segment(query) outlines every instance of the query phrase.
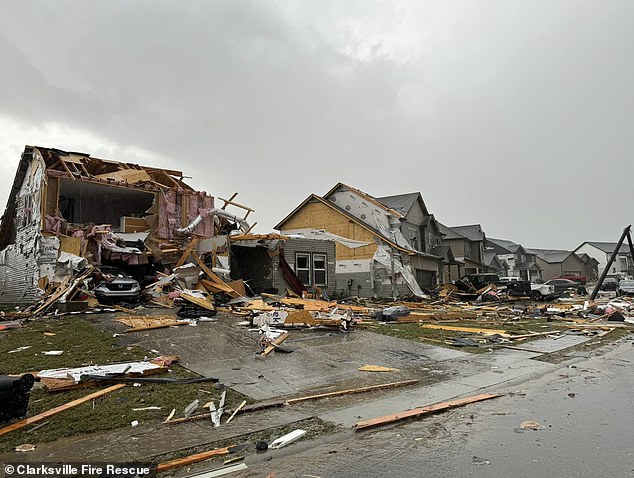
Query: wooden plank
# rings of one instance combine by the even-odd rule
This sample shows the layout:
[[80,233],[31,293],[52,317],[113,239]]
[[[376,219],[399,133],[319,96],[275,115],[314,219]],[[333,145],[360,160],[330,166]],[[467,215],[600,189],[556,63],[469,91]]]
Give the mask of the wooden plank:
[[265,357],[271,353],[275,348],[278,344],[279,345],[289,337],[289,334],[285,332],[275,339],[271,344],[272,345],[267,346],[264,350],[260,355]]
[[229,205],[230,201],[234,201],[232,200],[236,198],[238,194],[237,192],[233,194],[232,195],[227,202],[226,201],[223,207],[220,208],[223,210],[225,210],[228,205]]
[[125,387],[125,384],[118,384],[93,393],[41,413],[32,417],[29,417],[6,427],[0,429],[0,436],[4,435],[32,424],[43,420],[58,413],[77,406],[89,401],[100,397],[114,391]]
[[232,447],[224,447],[192,455],[158,464],[156,471],[160,473],[169,470],[191,464],[206,460],[215,456],[219,456],[229,454]]
[[207,299],[201,298],[194,295],[183,292],[181,292],[180,297],[194,304],[211,311],[215,311],[215,308],[212,302]]
[[229,204],[247,211],[251,212],[255,212],[255,210],[246,206],[240,204],[232,201],[231,199],[224,199],[220,197],[217,198],[222,201],[226,203],[225,204],[221,209],[225,209],[228,204]]
[[199,241],[199,237],[195,237],[190,243],[189,245],[183,253],[181,257],[175,265],[174,267],[178,267],[182,266],[185,262],[197,245]]
[[330,398],[345,395],[362,393],[379,390],[393,388],[410,385],[418,383],[418,380],[407,380],[405,381],[393,382],[358,388],[337,391],[295,398],[286,400],[289,405],[306,401],[310,401],[319,399]]
[[373,365],[365,365],[357,369],[360,371],[369,372],[396,372],[400,371],[399,369],[381,366]]
[[460,332],[465,332],[481,334],[490,335],[494,334],[498,334],[504,337],[510,337],[508,331],[499,329],[489,329],[468,327],[448,326],[432,324],[425,324],[420,327],[425,328],[443,330],[449,331]]
[[[195,251],[193,251],[192,254],[196,262],[200,267],[202,271],[206,274],[214,285],[222,290],[232,297],[236,298],[240,297],[239,293],[237,292],[229,286],[212,271],[210,270]],[[204,280],[201,281],[205,284]]]
[[409,418],[413,418],[431,414],[453,408],[489,399],[500,397],[500,394],[482,394],[465,398],[452,400],[414,409],[358,422],[354,425],[355,431],[359,431],[374,427],[398,422]]
[[242,279],[238,279],[231,282],[225,283],[241,296],[247,296],[244,282]]

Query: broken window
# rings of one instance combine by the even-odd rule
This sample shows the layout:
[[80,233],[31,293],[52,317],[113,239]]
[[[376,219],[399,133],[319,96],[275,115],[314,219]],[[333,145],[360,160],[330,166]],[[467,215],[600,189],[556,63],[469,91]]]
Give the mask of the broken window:
[[311,280],[310,254],[301,253],[297,253],[295,259],[295,272],[298,277],[304,285],[311,285]]

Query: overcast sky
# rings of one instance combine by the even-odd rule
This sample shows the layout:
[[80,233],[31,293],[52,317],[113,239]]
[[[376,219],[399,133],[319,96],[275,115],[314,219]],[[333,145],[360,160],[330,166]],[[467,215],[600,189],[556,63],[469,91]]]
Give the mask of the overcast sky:
[[420,191],[430,211],[446,226],[480,223],[488,236],[515,241],[529,247],[573,249],[584,241],[617,241],[624,227],[634,221],[634,136],[634,4],[631,0],[339,1],[41,1],[3,1],[0,7],[0,202],[5,203],[24,144],[80,151],[94,156],[184,171],[193,187],[224,198],[238,191],[237,201],[255,208],[256,232],[267,232],[311,193],[322,195],[340,180],[376,196]]

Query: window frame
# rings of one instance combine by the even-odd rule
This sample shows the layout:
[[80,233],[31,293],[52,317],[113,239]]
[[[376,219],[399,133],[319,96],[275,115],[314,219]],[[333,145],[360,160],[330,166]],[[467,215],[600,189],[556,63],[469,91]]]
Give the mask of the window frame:
[[[314,253],[311,255],[312,277],[314,286],[318,287],[322,287],[327,286],[328,282],[327,259],[327,254],[323,253]],[[323,271],[324,277],[323,283],[317,281],[316,272],[318,271]],[[316,258],[323,259],[323,268],[316,269],[315,264]]]
[[[310,253],[296,252],[295,255],[295,273],[305,286],[312,286],[312,257]],[[298,257],[307,258],[307,262],[308,268],[300,268],[298,262]],[[300,271],[307,271],[308,275],[308,283],[304,282],[300,276]]]

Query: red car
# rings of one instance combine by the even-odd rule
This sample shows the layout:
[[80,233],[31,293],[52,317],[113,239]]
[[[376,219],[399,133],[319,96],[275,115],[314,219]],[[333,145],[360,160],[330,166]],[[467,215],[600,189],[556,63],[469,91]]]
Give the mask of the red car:
[[567,279],[578,283],[582,285],[585,285],[587,281],[587,277],[585,276],[571,275],[564,275],[562,276],[556,277],[556,279]]

